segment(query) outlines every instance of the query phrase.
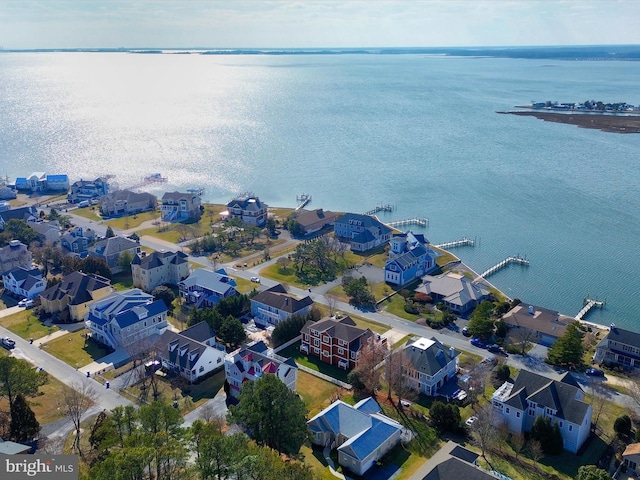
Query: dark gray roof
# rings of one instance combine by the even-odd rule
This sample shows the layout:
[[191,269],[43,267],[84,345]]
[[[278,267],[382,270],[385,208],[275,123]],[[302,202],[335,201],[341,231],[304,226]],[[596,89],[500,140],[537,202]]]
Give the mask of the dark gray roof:
[[627,345],[633,346],[640,349],[640,333],[632,331],[619,328],[614,325],[611,328],[605,339]]
[[0,217],[6,222],[12,219],[24,220],[26,221],[29,217],[33,216],[37,218],[37,209],[31,205],[27,207],[22,207],[4,211],[0,212]]
[[281,311],[293,314],[313,304],[313,301],[308,295],[302,299],[298,299],[288,294],[282,285],[278,284],[268,289],[260,292],[250,300],[267,305]]
[[190,370],[196,365],[202,353],[206,350],[207,346],[199,342],[169,330],[165,330],[156,343],[157,349],[161,357],[182,368],[186,368]]
[[89,250],[105,257],[111,255],[117,254],[129,249],[137,248],[138,244],[134,241],[120,236],[115,236],[113,237],[107,238],[97,241],[91,246]]
[[69,295],[69,305],[79,305],[93,300],[89,292],[95,291],[108,286],[111,284],[109,280],[103,277],[93,274],[87,274],[80,272],[73,272],[63,278],[61,282],[44,291],[41,295],[42,298],[51,301],[59,300]]
[[[416,339],[407,344],[403,350],[405,355],[415,370],[430,376],[434,375],[456,358],[460,354],[455,349],[451,349],[442,344],[434,337],[429,340],[422,338]],[[426,345],[429,345],[425,348],[420,348]]]
[[132,263],[139,265],[143,269],[147,270],[159,267],[168,264],[180,264],[187,263],[188,256],[180,251],[175,252],[167,251],[156,251],[143,257],[139,255],[134,256]]
[[367,338],[374,334],[368,329],[364,329],[357,327],[355,323],[350,317],[347,316],[339,320],[331,318],[322,319],[316,322],[311,321],[307,322],[301,330],[301,333],[308,333],[311,328],[320,332],[320,334],[326,334],[332,338],[340,339],[349,343],[361,337]]
[[497,478],[485,471],[473,465],[455,457],[452,457],[435,466],[422,480],[456,480],[460,479],[469,480],[494,480]]
[[203,343],[208,340],[215,336],[215,333],[206,321],[202,321],[180,332],[181,335],[190,339]]

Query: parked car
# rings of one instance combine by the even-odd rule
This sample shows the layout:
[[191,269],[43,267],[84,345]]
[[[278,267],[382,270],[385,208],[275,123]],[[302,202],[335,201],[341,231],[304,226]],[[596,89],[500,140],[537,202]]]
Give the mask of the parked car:
[[471,426],[476,420],[477,422],[478,417],[476,416],[472,416],[468,418],[465,423],[467,426]]
[[470,343],[474,346],[478,347],[479,348],[487,348],[487,345],[480,339],[476,337],[472,337],[474,338],[471,338]]
[[255,276],[250,278],[251,282],[258,283],[260,283],[260,278]]
[[462,328],[462,334],[467,337],[471,335],[469,332],[469,330],[467,326],[466,326]]
[[585,371],[585,374],[589,376],[593,376],[604,377],[605,375],[604,371],[596,368],[590,368]]
[[15,341],[9,337],[4,337],[0,342],[1,344],[2,342],[2,346],[8,349],[13,349],[15,346]]
[[21,307],[29,308],[33,307],[34,303],[34,301],[30,299],[25,299],[27,298],[23,299],[18,302],[18,306]]

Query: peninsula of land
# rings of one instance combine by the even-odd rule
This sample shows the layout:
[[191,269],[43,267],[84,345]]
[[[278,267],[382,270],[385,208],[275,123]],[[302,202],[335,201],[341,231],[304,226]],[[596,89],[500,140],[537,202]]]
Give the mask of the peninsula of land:
[[532,116],[545,121],[575,125],[582,128],[598,129],[605,132],[622,133],[640,133],[640,115],[626,115],[622,116],[612,115],[582,113],[570,114],[566,113],[554,112],[524,111],[498,111],[499,114],[509,114],[521,116]]

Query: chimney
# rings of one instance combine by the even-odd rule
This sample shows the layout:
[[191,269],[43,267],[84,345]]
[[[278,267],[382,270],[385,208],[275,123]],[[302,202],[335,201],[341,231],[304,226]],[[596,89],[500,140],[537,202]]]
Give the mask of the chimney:
[[450,346],[449,351],[450,358],[454,358],[455,356],[455,351],[454,347],[451,347]]
[[528,309],[528,313],[531,315],[534,315],[535,311],[534,313],[534,307],[533,305],[529,305]]

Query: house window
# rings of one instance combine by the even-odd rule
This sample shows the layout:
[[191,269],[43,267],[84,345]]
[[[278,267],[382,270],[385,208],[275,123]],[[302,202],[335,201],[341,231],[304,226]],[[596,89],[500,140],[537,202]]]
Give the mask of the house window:
[[338,348],[338,353],[341,355],[345,354],[344,353],[344,349],[342,348]]
[[319,346],[320,342],[319,343],[319,339],[314,339],[314,344],[316,347]]
[[559,428],[563,428],[563,423],[561,420],[559,423]]
[[330,352],[324,351],[322,353],[323,356],[328,357],[330,356],[329,353]]
[[535,414],[535,410],[531,409],[529,411],[529,415],[532,416],[536,415]]
[[520,411],[516,411],[516,417],[519,418],[521,417],[521,413]]
[[204,372],[204,366],[201,366],[199,369],[200,374],[201,373]]
[[546,415],[552,416],[554,413],[552,409],[548,408],[546,408]]
[[329,338],[326,334],[324,337],[323,335],[323,342],[328,343],[329,343]]
[[508,407],[506,407],[505,412],[507,414],[511,413],[510,412],[510,408]]
[[571,432],[573,431],[573,426],[571,425],[568,426],[568,431]]

